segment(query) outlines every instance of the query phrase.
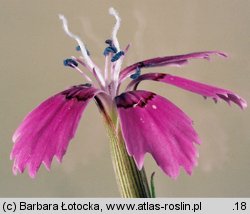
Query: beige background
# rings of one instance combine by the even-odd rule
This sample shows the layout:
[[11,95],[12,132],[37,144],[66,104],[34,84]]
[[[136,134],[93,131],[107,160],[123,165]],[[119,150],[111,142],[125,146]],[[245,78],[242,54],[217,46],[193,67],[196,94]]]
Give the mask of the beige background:
[[[42,165],[36,179],[30,179],[26,172],[22,175],[14,176],[11,171],[12,163],[8,158],[12,147],[11,136],[25,115],[43,100],[71,85],[82,83],[80,75],[63,66],[62,62],[65,57],[78,54],[74,50],[76,43],[64,34],[57,14],[62,13],[68,18],[71,30],[81,36],[86,43],[95,61],[101,66],[104,61],[102,53],[105,46],[103,41],[109,37],[115,20],[108,13],[108,9],[111,5],[118,10],[122,19],[122,25],[118,35],[122,48],[131,41],[132,45],[124,65],[151,57],[186,53],[205,50],[222,50],[230,54],[229,60],[214,57],[212,62],[193,60],[188,66],[181,68],[168,68],[152,69],[152,71],[164,71],[233,90],[249,101],[250,95],[249,89],[250,17],[249,11],[250,1],[246,0],[188,1],[173,0],[109,1],[65,1],[60,0],[35,1],[31,0],[9,1],[0,0],[0,58],[1,80],[0,89],[1,93],[0,130],[0,197],[119,197],[116,185],[109,153],[108,143],[102,121],[95,104],[91,103],[86,110],[75,137],[71,144],[61,165],[54,161],[51,172],[47,172]],[[210,100],[204,101],[201,97],[170,86],[148,82],[140,87],[154,91],[169,98],[193,118],[197,130],[203,143],[199,148],[200,155],[199,164],[191,177],[182,172],[180,176],[175,182],[163,174],[148,154],[145,166],[148,174],[156,171],[155,179],[157,195],[163,197],[250,197],[250,157],[249,109],[242,111],[235,105],[229,107],[223,101],[216,105]]]

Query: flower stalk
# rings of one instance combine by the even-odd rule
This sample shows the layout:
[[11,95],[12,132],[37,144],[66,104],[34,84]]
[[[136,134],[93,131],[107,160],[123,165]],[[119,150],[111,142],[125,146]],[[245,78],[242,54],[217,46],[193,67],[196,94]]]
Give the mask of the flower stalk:
[[116,179],[119,190],[122,197],[127,198],[150,198],[151,196],[149,186],[144,167],[139,171],[137,167],[133,158],[129,156],[126,148],[118,118],[117,111],[115,105],[111,106],[107,104],[105,97],[97,96],[95,99],[96,103],[99,108],[100,112],[103,117],[109,139],[110,150],[111,152],[111,157]]
[[129,156],[126,150],[125,144],[121,133],[120,126],[116,132],[113,127],[107,126],[107,130],[110,142],[110,147],[112,160],[118,186],[122,197],[127,198],[147,198],[151,197],[148,183],[146,175],[144,168],[138,170],[133,158]]

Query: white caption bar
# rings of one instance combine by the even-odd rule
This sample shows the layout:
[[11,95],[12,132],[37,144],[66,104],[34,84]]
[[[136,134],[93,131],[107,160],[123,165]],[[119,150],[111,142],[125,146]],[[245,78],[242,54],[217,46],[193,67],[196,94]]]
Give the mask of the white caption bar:
[[63,214],[79,213],[84,214],[98,214],[102,213],[107,214],[111,213],[141,214],[150,214],[155,213],[159,214],[163,213],[182,213],[213,214],[215,213],[238,214],[250,213],[250,198],[166,198],[144,199],[132,199],[110,198],[0,198],[0,213],[10,213],[27,214],[31,213],[50,214],[58,213]]

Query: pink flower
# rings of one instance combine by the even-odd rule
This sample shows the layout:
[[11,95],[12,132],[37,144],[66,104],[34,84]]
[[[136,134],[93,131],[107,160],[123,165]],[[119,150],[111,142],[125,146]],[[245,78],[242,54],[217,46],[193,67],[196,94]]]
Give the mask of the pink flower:
[[[180,109],[167,99],[152,92],[144,90],[136,90],[140,81],[149,80],[157,81],[173,85],[188,91],[217,100],[221,99],[229,103],[233,102],[243,109],[247,107],[246,101],[231,91],[164,73],[152,73],[140,74],[144,68],[171,66],[181,66],[188,63],[189,59],[210,59],[211,54],[226,57],[226,53],[215,51],[198,52],[183,55],[159,57],[142,61],[122,69],[120,68],[129,48],[129,44],[125,50],[121,50],[116,36],[120,25],[120,19],[116,11],[112,7],[109,12],[117,19],[112,34],[112,40],[106,40],[107,46],[104,51],[105,61],[105,66],[103,71],[92,61],[84,44],[79,37],[69,31],[67,21],[64,16],[60,15],[65,32],[78,43],[77,50],[81,52],[82,56],[65,59],[64,64],[79,72],[88,83],[71,87],[47,99],[26,116],[21,124],[15,132],[13,137],[14,145],[10,157],[14,160],[13,169],[14,174],[21,173],[28,167],[29,175],[34,178],[42,162],[49,170],[54,156],[61,162],[70,141],[74,136],[83,111],[91,99],[95,100],[102,113],[108,118],[113,111],[118,117],[128,154],[133,157],[139,170],[143,167],[145,153],[150,153],[163,171],[172,178],[177,178],[181,165],[188,174],[192,173],[194,167],[197,163],[198,154],[195,144],[201,144],[198,136],[192,125],[192,120]],[[120,94],[120,86],[128,77],[133,78],[124,92]],[[81,70],[80,66],[84,67],[93,77],[89,76],[86,71]],[[95,77],[96,83],[92,82]]]

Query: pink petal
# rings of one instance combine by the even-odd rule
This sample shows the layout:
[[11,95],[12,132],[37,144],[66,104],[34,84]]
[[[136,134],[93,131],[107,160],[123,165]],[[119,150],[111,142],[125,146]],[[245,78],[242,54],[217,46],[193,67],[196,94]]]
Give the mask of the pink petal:
[[43,162],[47,169],[50,169],[51,163],[55,155],[60,162],[67,149],[69,142],[74,136],[76,130],[83,111],[90,100],[93,97],[97,94],[98,90],[88,85],[77,85],[79,86],[74,86],[51,97],[42,103],[27,115],[16,131],[13,136],[14,145],[11,153],[10,158],[14,159],[13,170],[14,175],[15,174],[24,172],[26,166],[28,166],[29,175],[34,178],[36,174],[42,162]]
[[181,55],[170,56],[160,57],[150,59],[139,62],[138,62],[127,67],[121,71],[120,76],[120,82],[122,81],[129,76],[134,73],[134,71],[138,68],[158,67],[161,66],[178,66],[178,67],[188,63],[189,59],[205,59],[209,60],[210,59],[210,55],[218,55],[223,57],[227,57],[228,56],[224,53],[219,51],[207,51],[203,52],[198,52]]
[[140,76],[136,79],[132,81],[131,82],[128,86],[128,89],[132,87],[137,87],[138,84],[143,80],[149,80],[158,81],[170,84],[181,88],[203,96],[206,98],[207,97],[211,97],[216,103],[218,99],[222,99],[226,101],[229,105],[231,101],[235,103],[243,109],[247,107],[247,102],[242,98],[233,92],[229,90],[220,88],[202,83],[201,83],[187,79],[181,77],[175,76],[169,74],[161,73],[149,73]]
[[141,169],[143,165],[145,153],[150,153],[164,172],[172,178],[176,178],[179,173],[179,167],[183,166],[186,172],[190,174],[197,163],[197,158],[198,154],[196,149],[194,143],[201,143],[196,132],[192,126],[192,120],[177,107],[168,100],[151,92],[139,90],[126,92],[115,98],[121,124],[122,132],[129,155],[133,156],[139,169]]

